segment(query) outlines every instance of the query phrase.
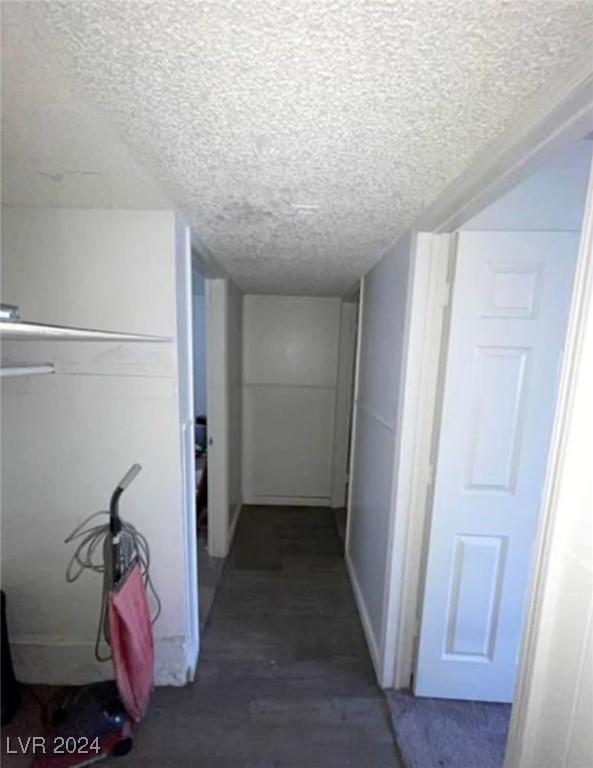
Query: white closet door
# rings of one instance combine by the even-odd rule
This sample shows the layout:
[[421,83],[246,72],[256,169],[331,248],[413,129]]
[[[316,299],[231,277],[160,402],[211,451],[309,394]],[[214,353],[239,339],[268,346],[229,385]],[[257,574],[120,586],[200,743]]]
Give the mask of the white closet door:
[[579,241],[578,233],[528,232],[463,232],[459,238],[432,515],[415,690],[416,695],[507,702],[512,700],[529,578],[554,413],[558,375]]

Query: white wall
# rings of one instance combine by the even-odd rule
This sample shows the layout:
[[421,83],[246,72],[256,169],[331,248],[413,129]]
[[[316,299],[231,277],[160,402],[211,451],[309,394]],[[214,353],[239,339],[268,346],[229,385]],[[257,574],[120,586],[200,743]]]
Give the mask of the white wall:
[[340,299],[249,295],[244,297],[243,334],[243,495],[245,503],[330,504],[339,334],[340,328]]
[[392,520],[392,498],[396,482],[397,449],[400,439],[400,403],[404,369],[408,316],[408,301],[412,245],[410,238],[405,238],[389,251],[363,280],[359,337],[360,344],[354,414],[354,441],[352,459],[346,557],[348,567],[371,654],[378,674],[381,664],[385,615],[384,604],[385,584],[388,573],[388,544]]
[[589,140],[573,143],[556,154],[541,168],[481,212],[463,226],[463,230],[580,231],[582,222],[593,142]]
[[206,310],[204,277],[194,268],[192,272],[193,345],[193,371],[194,393],[194,407],[195,415],[207,415],[206,378]]
[[[73,548],[64,544],[64,537],[88,515],[107,506],[112,488],[131,464],[139,461],[144,470],[122,498],[122,514],[146,534],[152,550],[152,574],[164,608],[155,628],[157,647],[156,680],[160,683],[184,683],[187,669],[185,567],[176,344],[41,342],[13,342],[3,344],[3,357],[12,361],[55,361],[57,374],[2,380],[2,584],[7,593],[12,646],[18,677],[25,682],[78,683],[112,673],[109,663],[98,666],[93,655],[101,586],[100,578],[88,573],[72,586],[65,583],[64,572]],[[2,301],[18,304],[26,320],[176,337],[175,278],[175,218],[173,212],[5,208],[2,223]]]

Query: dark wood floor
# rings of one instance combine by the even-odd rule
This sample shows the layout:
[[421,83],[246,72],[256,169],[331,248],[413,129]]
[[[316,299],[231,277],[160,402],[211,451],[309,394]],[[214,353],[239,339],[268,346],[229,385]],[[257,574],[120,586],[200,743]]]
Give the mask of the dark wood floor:
[[235,539],[206,624],[197,679],[185,689],[157,689],[146,721],[142,725],[132,754],[113,763],[122,768],[161,768],[193,766],[208,768],[397,768],[398,763],[384,698],[377,687],[344,565],[332,511],[322,509],[244,507]]
[[167,768],[174,766],[197,766],[209,768],[389,768],[399,767],[383,696],[377,687],[344,564],[332,511],[322,509],[245,507],[205,629],[196,683],[183,689],[157,689],[146,721],[142,724],[133,752],[115,763],[122,768]]

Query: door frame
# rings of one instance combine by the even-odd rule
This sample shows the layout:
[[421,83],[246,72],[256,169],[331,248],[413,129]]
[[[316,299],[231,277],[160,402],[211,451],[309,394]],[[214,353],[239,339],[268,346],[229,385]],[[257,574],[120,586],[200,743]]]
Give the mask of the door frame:
[[190,229],[180,216],[176,214],[175,221],[176,330],[176,350],[178,373],[178,398],[180,429],[180,459],[182,484],[185,587],[186,638],[185,647],[188,678],[193,680],[200,650],[199,619],[199,591],[197,557],[195,479],[193,411],[193,333],[192,258]]
[[427,547],[427,522],[432,504],[432,490],[439,421],[439,391],[444,373],[446,342],[454,261],[455,235],[418,233],[413,244],[413,270],[410,280],[410,308],[401,425],[401,440],[392,505],[395,521],[388,546],[390,553],[383,607],[383,642],[384,654],[380,681],[383,687],[410,688],[420,623],[420,597],[423,591],[424,558]]
[[[448,302],[450,271],[445,271],[441,262],[451,251],[453,232],[528,175],[558,148],[588,135],[593,127],[593,67],[589,61],[559,92],[546,94],[524,120],[518,122],[439,198],[414,224],[417,234],[410,287],[410,324],[402,415],[402,441],[396,472],[400,480],[392,506],[395,525],[389,545],[390,553],[384,600],[383,655],[380,666],[380,683],[385,687],[406,688],[410,685],[414,661],[415,638],[418,631],[417,609],[432,479],[431,461],[438,415],[437,410],[438,373],[446,323],[443,308]],[[527,653],[534,638],[538,596],[547,570],[548,538],[556,511],[549,489],[554,487],[561,460],[559,448],[566,419],[565,413],[574,385],[574,370],[581,351],[575,341],[584,323],[583,305],[586,282],[584,275],[592,268],[591,233],[593,227],[592,198],[589,194],[571,304],[568,334],[556,407],[555,426],[550,450],[536,551],[535,565],[524,633],[524,647],[519,668],[515,712],[527,698],[529,685]],[[520,720],[513,715],[509,745],[522,739]],[[511,760],[506,768],[512,768],[517,764]]]
[[346,503],[348,476],[348,457],[351,426],[352,403],[354,384],[355,350],[356,344],[358,303],[354,301],[342,301],[340,307],[340,324],[337,371],[336,379],[335,411],[331,487],[331,497],[330,504],[332,508],[340,508],[345,507]]
[[205,283],[206,309],[206,346],[208,445],[207,449],[208,527],[208,551],[210,556],[223,558],[228,554],[230,538],[229,533],[229,425],[230,421],[229,406],[228,313],[229,292],[228,278],[206,278]]

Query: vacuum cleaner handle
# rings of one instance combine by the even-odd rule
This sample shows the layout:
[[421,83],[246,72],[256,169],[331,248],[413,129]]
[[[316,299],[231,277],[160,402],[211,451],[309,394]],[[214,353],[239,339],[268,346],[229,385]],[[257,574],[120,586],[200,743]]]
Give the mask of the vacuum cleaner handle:
[[122,491],[126,489],[140,472],[142,469],[141,465],[136,463],[132,465],[132,466],[118,484],[117,488],[122,490]]
[[123,574],[124,566],[120,541],[120,534],[122,527],[121,521],[119,517],[119,500],[122,494],[140,472],[142,468],[140,464],[133,464],[132,466],[118,484],[113,492],[111,497],[109,510],[110,520],[109,524],[111,539],[113,578],[113,583],[116,585]]
[[112,535],[116,535],[119,531],[121,527],[119,520],[119,513],[118,506],[120,497],[124,491],[131,483],[140,472],[142,468],[140,464],[134,464],[120,481],[113,492],[110,502],[110,527]]

